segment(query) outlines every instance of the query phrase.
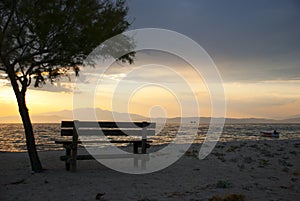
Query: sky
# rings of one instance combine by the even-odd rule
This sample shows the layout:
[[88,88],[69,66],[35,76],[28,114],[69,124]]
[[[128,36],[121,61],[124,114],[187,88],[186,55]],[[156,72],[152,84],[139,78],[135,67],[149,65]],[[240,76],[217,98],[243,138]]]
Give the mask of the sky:
[[[300,114],[300,25],[300,2],[296,0],[254,0],[248,1],[230,0],[226,1],[214,0],[204,1],[200,0],[166,0],[162,1],[128,0],[127,3],[129,8],[128,19],[132,24],[129,30],[144,28],[159,28],[172,30],[185,35],[199,44],[211,57],[218,69],[222,78],[226,96],[227,112],[227,117],[235,117],[288,118]],[[176,69],[178,73],[190,81],[192,90],[199,103],[200,116],[210,116],[211,112],[210,94],[201,77],[195,74],[190,65],[180,59],[166,53],[145,51],[137,53],[135,65],[115,64],[97,91],[95,98],[95,105],[103,109],[135,113],[147,116],[151,114],[155,116],[165,115],[171,117],[180,116],[182,109],[177,99],[184,99],[187,105],[191,104],[191,96],[184,93],[185,86],[172,82],[176,76],[161,65]],[[31,87],[27,94],[27,104],[31,114],[47,113],[66,109],[71,110],[73,106],[73,82],[63,79],[54,85],[48,84],[42,88],[35,88]],[[3,79],[0,83],[0,116],[18,115],[18,111],[14,95],[11,89]],[[127,90],[146,80],[172,87],[168,89],[157,85],[148,86],[134,92]],[[145,68],[141,68],[132,74],[128,75],[128,70],[146,64],[153,64]],[[187,108],[189,114],[193,114],[194,107]],[[121,81],[122,85],[115,91],[117,84]],[[171,90],[174,86],[175,92]]]

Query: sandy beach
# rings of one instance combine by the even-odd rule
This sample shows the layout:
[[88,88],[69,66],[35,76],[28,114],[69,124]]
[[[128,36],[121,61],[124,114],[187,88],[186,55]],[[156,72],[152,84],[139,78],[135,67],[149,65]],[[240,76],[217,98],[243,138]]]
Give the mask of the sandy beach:
[[194,144],[178,162],[161,171],[144,175],[131,175],[117,172],[106,167],[93,160],[78,162],[78,171],[74,173],[65,171],[63,162],[59,161],[59,156],[65,153],[61,151],[51,151],[39,152],[43,166],[46,170],[42,173],[31,174],[27,153],[0,153],[1,176],[0,200],[7,201],[13,200],[32,201],[69,201],[78,200],[82,201],[97,200],[109,201],[120,200],[148,201],[181,200],[185,201],[208,200],[215,196],[223,197],[230,194],[235,194],[248,200],[286,200],[294,201],[300,197],[300,160],[299,156],[300,140],[267,140],[260,141],[219,142],[211,154],[202,161],[197,158],[198,149],[200,145]]

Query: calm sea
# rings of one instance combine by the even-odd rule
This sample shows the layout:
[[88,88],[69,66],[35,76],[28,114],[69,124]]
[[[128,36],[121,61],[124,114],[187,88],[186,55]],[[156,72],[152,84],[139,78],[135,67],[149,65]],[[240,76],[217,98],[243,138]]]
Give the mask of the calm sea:
[[[223,132],[221,136],[220,141],[233,141],[256,140],[266,139],[269,140],[294,139],[300,139],[300,124],[226,124],[224,127]],[[0,152],[25,152],[26,150],[24,131],[22,125],[23,124],[0,124]],[[62,146],[54,143],[54,140],[59,138],[60,132],[60,124],[33,124],[34,131],[36,138],[37,149],[40,151],[53,150],[62,150]],[[158,134],[152,138],[153,140],[153,144],[167,144],[173,140],[177,133],[179,124],[167,124],[163,130]],[[198,129],[198,133],[194,142],[201,143],[205,139],[208,128],[208,124],[201,124]],[[281,134],[279,139],[260,137],[260,130],[273,130],[275,129],[281,133]]]

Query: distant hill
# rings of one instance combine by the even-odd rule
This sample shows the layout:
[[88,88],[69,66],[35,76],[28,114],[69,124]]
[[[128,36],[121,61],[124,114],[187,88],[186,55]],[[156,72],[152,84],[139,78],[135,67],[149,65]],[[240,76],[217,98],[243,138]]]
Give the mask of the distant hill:
[[[80,114],[80,119],[78,120],[94,120],[95,118],[102,121],[114,121],[114,119],[117,119],[117,121],[130,121],[130,117],[133,121],[149,121],[149,118],[136,114],[132,114],[128,115],[127,113],[112,112],[107,110],[98,109],[100,108],[95,109],[96,118],[91,117],[91,114],[93,114],[94,109],[88,108],[85,109],[81,109],[77,110],[76,114]],[[48,113],[38,114],[31,115],[31,121],[34,123],[59,123],[63,120],[72,120],[74,119],[73,115],[73,111],[69,110],[63,110],[61,111]],[[21,118],[18,116],[7,116],[3,117],[0,117],[0,123],[21,123]]]
[[[255,124],[272,123],[276,124],[277,123],[294,123],[292,124],[300,123],[300,118],[295,118],[279,120],[270,119],[262,118],[226,118],[225,123],[228,124],[237,124],[250,123]],[[210,117],[201,117],[200,120],[200,124],[206,124],[210,123],[211,119]],[[181,120],[180,116],[175,118],[169,118],[167,121],[170,123],[179,123]],[[198,119],[195,117],[187,117],[182,119],[184,119],[184,122],[190,122],[195,121]],[[160,120],[159,118],[156,120]]]
[[286,118],[284,119],[296,119],[300,118],[300,114],[296,115],[293,115]]
[[[136,114],[132,114],[128,115],[127,113],[112,112],[107,110],[103,110],[98,108],[95,111],[96,116],[99,121],[130,121],[129,117],[134,121],[149,121],[149,118]],[[73,115],[73,111],[69,110],[62,110],[62,111],[46,113],[35,115],[31,115],[31,119],[33,123],[59,123],[63,120],[72,120],[74,119]],[[251,123],[255,124],[264,123],[291,123],[295,124],[300,123],[300,117],[294,117],[296,118],[291,118],[280,120],[269,119],[261,118],[226,118],[226,124],[234,124]],[[79,109],[75,112],[80,114],[80,120],[94,120],[90,114],[93,114],[94,109],[90,108],[83,109]],[[4,117],[0,117],[0,123],[21,123],[21,118],[18,116],[8,116]],[[167,122],[172,123],[177,123],[181,121],[180,117],[171,118],[167,119]],[[209,117],[200,117],[200,123],[206,124],[210,122],[211,118]],[[195,121],[199,118],[196,117],[186,117],[181,120],[185,122],[190,122]],[[154,118],[154,121],[158,121],[163,120],[160,118]],[[116,120],[113,118],[116,117]]]
[[281,123],[300,123],[300,117],[298,118],[293,118],[281,120],[278,121]]

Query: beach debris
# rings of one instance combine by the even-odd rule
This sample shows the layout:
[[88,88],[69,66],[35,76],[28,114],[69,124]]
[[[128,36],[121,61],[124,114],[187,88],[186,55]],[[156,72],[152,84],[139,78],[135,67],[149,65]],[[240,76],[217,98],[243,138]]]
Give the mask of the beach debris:
[[253,144],[248,147],[254,148],[258,148],[258,145],[257,144]]
[[20,180],[13,182],[9,183],[12,185],[24,184],[25,183],[25,179],[20,179]]
[[284,151],[285,150],[284,147],[280,147],[276,150],[279,151]]
[[217,156],[217,158],[223,162],[225,162],[225,157],[224,159],[225,154],[223,153],[215,152],[211,153],[216,156]]
[[264,168],[265,167],[269,165],[270,165],[270,164],[269,160],[263,159],[259,159],[259,163],[258,167]]
[[235,163],[238,162],[239,158],[235,157],[236,158],[232,158],[228,161]]
[[244,190],[251,191],[251,189],[254,187],[251,185],[242,185],[242,189]]
[[143,199],[139,199],[136,201],[158,201],[156,199],[142,198]]
[[199,150],[189,150],[187,151],[186,151],[184,155],[187,156],[194,157],[198,157],[199,152],[197,151]]
[[182,192],[174,191],[175,192],[164,193],[168,196],[166,197],[184,197],[185,196],[194,194],[196,192],[186,191]]
[[273,154],[270,150],[269,152],[269,149],[263,148],[259,148],[260,153],[264,156],[267,157],[274,157],[274,152]]
[[268,179],[274,181],[278,181],[279,179],[280,178],[273,176],[269,176],[271,177],[267,177]]
[[244,163],[250,164],[251,163],[254,161],[251,156],[247,156],[249,157],[246,157],[243,159]]
[[285,167],[281,170],[284,172],[289,172],[290,169],[287,167]]
[[243,147],[247,145],[247,142],[242,142],[244,143],[241,143],[240,147]]
[[237,166],[239,169],[241,171],[245,169],[245,165],[243,164],[237,164]]
[[216,145],[215,148],[218,149],[222,149],[226,146],[224,145]]
[[296,148],[300,148],[300,143],[295,143],[294,146]]
[[219,180],[216,184],[216,188],[232,188],[233,186],[233,184],[227,180]]
[[101,200],[102,198],[103,195],[104,197],[105,193],[97,193],[96,197],[94,198],[97,200]]
[[291,181],[294,182],[298,181],[298,178],[291,178]]
[[285,160],[282,159],[278,159],[278,163],[283,166],[291,167],[294,165],[290,163]]
[[229,194],[222,197],[218,196],[212,196],[214,197],[207,199],[210,201],[244,201],[246,200],[245,195],[241,194]]
[[236,149],[241,147],[237,146],[231,145],[233,146],[231,146],[225,151],[228,152],[235,152]]

